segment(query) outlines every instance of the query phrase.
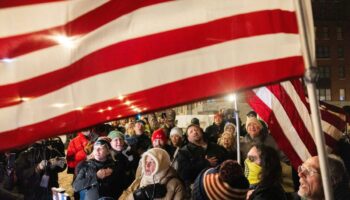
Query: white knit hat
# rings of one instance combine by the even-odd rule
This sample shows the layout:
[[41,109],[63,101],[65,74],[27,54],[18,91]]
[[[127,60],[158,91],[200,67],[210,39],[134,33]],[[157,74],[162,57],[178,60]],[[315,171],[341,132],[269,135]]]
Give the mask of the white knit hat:
[[246,129],[247,129],[249,124],[254,123],[259,126],[260,129],[262,129],[262,124],[261,123],[257,118],[253,117],[247,117],[246,125]]
[[174,135],[178,135],[182,137],[183,136],[183,132],[181,128],[177,127],[175,127],[171,129],[170,133],[170,137]]

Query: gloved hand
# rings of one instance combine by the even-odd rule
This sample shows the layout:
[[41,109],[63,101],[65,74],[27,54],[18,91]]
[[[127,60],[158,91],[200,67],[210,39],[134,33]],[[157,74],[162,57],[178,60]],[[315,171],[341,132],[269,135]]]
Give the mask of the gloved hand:
[[93,148],[93,145],[90,141],[84,148],[84,152],[88,155],[92,152]]
[[56,158],[51,158],[50,161],[50,168],[53,169],[57,167],[61,168],[65,168],[64,167],[66,163],[66,162],[65,158],[61,157],[54,157]]
[[135,200],[150,199],[163,198],[166,196],[167,190],[165,185],[163,184],[157,183],[155,184],[151,184],[141,188],[137,190],[133,193],[133,196]]
[[43,160],[38,164],[36,169],[41,171],[45,169],[45,168],[48,164],[48,161],[47,160]]

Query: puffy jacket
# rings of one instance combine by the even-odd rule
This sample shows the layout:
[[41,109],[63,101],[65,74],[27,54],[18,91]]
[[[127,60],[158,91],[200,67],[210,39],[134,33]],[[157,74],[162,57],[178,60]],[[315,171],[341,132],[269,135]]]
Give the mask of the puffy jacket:
[[84,150],[84,148],[89,142],[89,140],[81,133],[79,133],[76,137],[71,140],[68,146],[67,151],[67,164],[69,168],[73,168],[74,169],[79,163],[80,162],[86,159],[86,155],[87,156]]

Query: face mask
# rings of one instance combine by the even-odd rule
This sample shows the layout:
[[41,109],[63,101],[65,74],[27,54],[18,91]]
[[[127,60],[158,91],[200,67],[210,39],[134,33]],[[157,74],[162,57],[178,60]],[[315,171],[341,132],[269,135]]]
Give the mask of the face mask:
[[262,169],[261,166],[253,162],[252,162],[248,159],[246,159],[244,163],[245,165],[245,175],[246,177],[249,181],[250,185],[255,185],[259,183],[260,182],[260,178],[259,177]]

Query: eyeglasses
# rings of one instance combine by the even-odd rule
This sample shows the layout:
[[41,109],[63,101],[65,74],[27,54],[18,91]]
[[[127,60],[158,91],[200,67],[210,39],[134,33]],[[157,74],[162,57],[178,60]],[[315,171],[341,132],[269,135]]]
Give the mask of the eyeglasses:
[[306,167],[302,165],[301,164],[298,168],[298,173],[302,173],[306,176],[312,176],[316,174],[320,174],[317,170],[311,169]]

